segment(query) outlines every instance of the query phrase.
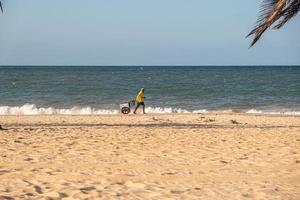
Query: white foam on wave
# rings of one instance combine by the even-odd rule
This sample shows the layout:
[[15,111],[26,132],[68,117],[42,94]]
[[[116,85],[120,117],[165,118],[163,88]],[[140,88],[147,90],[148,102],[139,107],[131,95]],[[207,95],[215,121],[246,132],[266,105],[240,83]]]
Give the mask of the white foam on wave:
[[146,111],[147,113],[160,114],[165,114],[178,113],[182,114],[195,113],[205,113],[208,111],[206,110],[199,110],[189,111],[184,109],[178,108],[170,108],[172,107],[166,108],[156,107],[152,108],[154,107],[146,107]]
[[246,113],[251,114],[262,114],[277,115],[300,115],[300,112],[298,111],[281,111],[283,112],[275,111],[265,111],[253,109],[246,111]]
[[[120,114],[120,111],[118,110],[98,109],[90,107],[75,107],[64,109],[55,108],[51,107],[45,108],[40,108],[33,104],[26,104],[22,106],[0,106],[0,115],[111,115]],[[170,114],[174,113],[183,114],[196,113],[194,114],[201,113],[205,113],[210,112],[204,109],[202,110],[197,110],[191,111],[184,109],[178,108],[164,107],[166,108],[158,107],[146,107],[146,112],[150,114]],[[259,114],[282,115],[300,115],[300,111],[287,111],[283,112],[275,111],[265,111],[261,110],[251,109],[252,110],[245,111],[245,113],[252,114]],[[215,112],[232,113],[232,110],[221,110],[219,111],[213,111]]]
[[[38,108],[36,105],[32,104],[26,104],[22,106],[16,106],[12,107],[8,106],[0,106],[0,115],[111,115],[118,114],[121,112],[118,110],[97,109],[90,107],[75,107],[68,109],[59,109],[50,107],[46,108]],[[184,109],[176,108],[171,108],[151,107],[146,107],[146,111],[147,113],[156,114],[161,114],[182,113],[202,113],[207,112],[206,110],[202,110],[188,111]]]
[[50,107],[46,108],[39,108],[35,106],[37,105],[31,104],[25,104],[25,105],[18,107],[1,106],[0,109],[0,115],[56,115],[54,114],[61,115],[90,115],[111,114],[117,114],[120,112],[117,110],[110,110],[96,109],[89,107],[79,108],[81,107],[75,107],[68,109],[58,109]]

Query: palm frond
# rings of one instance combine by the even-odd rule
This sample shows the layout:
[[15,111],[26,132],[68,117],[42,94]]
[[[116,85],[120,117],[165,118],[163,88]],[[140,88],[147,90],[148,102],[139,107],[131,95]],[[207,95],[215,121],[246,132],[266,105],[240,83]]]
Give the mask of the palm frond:
[[247,36],[248,37],[254,34],[254,38],[250,46],[251,47],[259,40],[265,31],[269,28],[276,22],[280,20],[273,28],[274,29],[278,29],[282,27],[292,18],[300,11],[300,0],[264,0],[261,6],[260,14],[256,23],[256,25],[253,29]]
[[1,0],[0,2],[0,7],[2,14],[3,12],[3,8]]
[[[266,30],[283,15],[284,8],[286,7],[287,1],[287,0],[264,0],[261,6],[260,14],[256,23],[257,24],[253,29],[247,36],[248,37],[251,35],[255,35],[250,47],[254,45],[261,37]],[[289,0],[288,1],[292,1],[290,0]]]
[[289,2],[289,3],[287,7],[283,12],[284,14],[283,13],[283,18],[278,24],[273,27],[273,29],[280,29],[282,27],[300,11],[300,1],[293,1]]

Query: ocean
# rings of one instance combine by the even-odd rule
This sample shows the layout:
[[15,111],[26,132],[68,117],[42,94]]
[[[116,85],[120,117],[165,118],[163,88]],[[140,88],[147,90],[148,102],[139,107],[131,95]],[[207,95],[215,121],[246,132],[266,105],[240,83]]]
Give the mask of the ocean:
[[200,66],[132,66],[98,66],[0,66],[0,115],[23,115],[46,114],[119,114],[119,103],[134,99],[140,88],[145,88],[145,100],[147,113],[202,113],[214,111],[226,112],[259,113],[300,115],[300,66]]

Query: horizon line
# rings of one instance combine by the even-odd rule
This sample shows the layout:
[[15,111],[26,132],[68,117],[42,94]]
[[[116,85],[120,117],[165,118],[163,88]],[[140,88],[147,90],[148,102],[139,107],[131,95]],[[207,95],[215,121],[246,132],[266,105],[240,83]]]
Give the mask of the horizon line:
[[0,65],[0,67],[270,67],[283,66],[296,67],[300,67],[300,64],[291,64],[293,65],[285,64],[284,65],[276,64],[277,65],[268,64],[246,65],[203,65],[67,65],[58,65],[54,64],[56,65]]

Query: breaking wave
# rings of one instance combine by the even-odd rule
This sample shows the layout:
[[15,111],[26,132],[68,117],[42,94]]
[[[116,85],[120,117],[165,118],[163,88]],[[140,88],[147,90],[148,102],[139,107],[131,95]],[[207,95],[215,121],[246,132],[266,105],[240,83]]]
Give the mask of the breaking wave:
[[50,107],[46,108],[38,108],[36,105],[32,104],[26,104],[24,105],[19,107],[17,106],[13,107],[7,106],[1,106],[0,109],[0,115],[56,115],[54,114],[63,115],[89,115],[110,114],[117,114],[120,113],[116,110],[108,110],[96,109],[89,107],[79,108],[81,107],[75,107],[68,109],[58,109]]
[[300,111],[265,111],[253,109],[249,110],[245,113],[252,114],[262,114],[277,115],[300,115]]
[[[0,106],[0,115],[113,115],[120,114],[120,111],[116,109],[115,110],[103,109],[98,109],[90,107],[82,107],[62,108],[64,109],[50,107],[44,108],[40,108],[33,104],[26,104],[22,106]],[[176,113],[180,114],[199,113],[206,113],[210,111],[204,109],[200,110],[195,110],[191,111],[184,109],[178,108],[164,107],[166,108],[158,107],[146,107],[146,112],[150,114],[169,114]],[[244,111],[244,113],[253,114],[258,114],[281,115],[300,115],[300,111],[284,111],[286,112],[280,111],[267,111],[252,109],[247,111]],[[215,110],[212,112],[232,113],[232,110],[221,110],[217,111]]]
[[[45,108],[38,108],[36,105],[32,104],[26,104],[22,106],[13,106],[15,107],[7,106],[0,106],[0,115],[109,115],[120,114],[120,111],[118,110],[98,109],[90,107],[74,107],[67,109],[60,109],[51,107]],[[151,107],[147,107],[146,110],[147,113],[160,114],[182,113],[201,113],[206,112],[206,110],[186,111],[188,110],[177,108],[169,108]]]

